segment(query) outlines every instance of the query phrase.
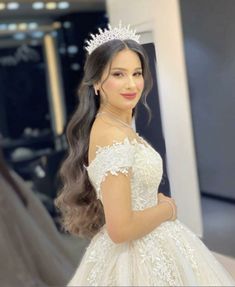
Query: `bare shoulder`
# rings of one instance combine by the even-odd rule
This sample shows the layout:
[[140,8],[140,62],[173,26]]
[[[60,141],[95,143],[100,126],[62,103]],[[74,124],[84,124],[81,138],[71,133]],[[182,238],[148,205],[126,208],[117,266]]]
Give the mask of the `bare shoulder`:
[[120,141],[129,136],[128,132],[125,130],[115,126],[110,126],[110,127],[103,130],[98,131],[98,132],[94,138],[94,140],[99,146],[103,146],[110,145],[115,140]]

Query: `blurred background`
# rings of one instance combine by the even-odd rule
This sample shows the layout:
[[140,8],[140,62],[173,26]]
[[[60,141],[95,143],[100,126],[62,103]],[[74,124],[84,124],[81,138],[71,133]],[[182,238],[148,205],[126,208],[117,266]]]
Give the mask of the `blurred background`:
[[99,26],[104,27],[108,20],[105,9],[105,1],[61,1],[53,2],[20,1],[16,2],[0,2],[0,101],[0,130],[2,138],[2,145],[5,157],[14,170],[33,186],[31,187],[39,192],[53,217],[55,211],[52,203],[57,191],[56,174],[61,161],[65,154],[67,147],[64,131],[66,123],[77,104],[76,91],[82,75],[82,69],[85,58],[85,52],[83,48],[85,38]]
[[136,122],[136,130],[142,135],[159,151],[164,161],[164,176],[160,189],[175,197],[179,206],[179,217],[185,222],[198,234],[210,249],[217,253],[220,260],[235,272],[235,250],[234,246],[235,230],[235,136],[234,132],[235,114],[234,78],[235,72],[235,38],[234,34],[235,20],[235,0],[148,0],[144,1],[120,0],[92,0],[46,1],[20,0],[18,1],[0,1],[0,142],[7,163],[22,179],[43,204],[53,220],[64,241],[73,252],[78,262],[81,258],[88,241],[66,235],[61,232],[56,211],[53,202],[59,187],[58,170],[67,150],[67,144],[64,132],[67,123],[77,104],[77,89],[82,76],[85,58],[84,41],[89,38],[89,33],[97,33],[97,27],[106,28],[108,23],[117,24],[121,19],[124,24],[131,24],[142,36],[142,43],[148,52],[155,85],[148,101],[154,116],[150,125],[146,127],[146,112],[140,107],[140,115]]

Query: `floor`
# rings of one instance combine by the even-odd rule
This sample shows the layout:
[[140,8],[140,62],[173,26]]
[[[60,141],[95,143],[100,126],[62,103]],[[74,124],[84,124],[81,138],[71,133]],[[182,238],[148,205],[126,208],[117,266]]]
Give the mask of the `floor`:
[[203,241],[210,249],[219,253],[235,258],[235,204],[230,203],[215,199],[203,196],[202,199],[202,204],[203,224],[204,228]]
[[204,196],[202,196],[202,211],[204,232],[203,237],[203,241],[210,250],[212,250],[217,259],[222,263],[235,279],[235,204]]

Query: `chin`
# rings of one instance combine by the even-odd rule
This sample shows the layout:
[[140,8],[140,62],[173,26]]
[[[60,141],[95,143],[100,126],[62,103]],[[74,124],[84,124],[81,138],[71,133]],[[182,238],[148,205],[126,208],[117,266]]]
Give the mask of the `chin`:
[[130,110],[131,110],[136,107],[137,103],[132,103],[127,105],[126,104],[125,109]]

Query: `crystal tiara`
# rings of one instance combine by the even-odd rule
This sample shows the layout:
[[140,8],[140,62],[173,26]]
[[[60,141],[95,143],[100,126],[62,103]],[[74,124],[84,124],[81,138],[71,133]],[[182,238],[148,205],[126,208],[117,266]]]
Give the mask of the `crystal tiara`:
[[117,27],[112,28],[110,24],[108,24],[108,29],[106,28],[102,31],[101,27],[100,29],[99,27],[99,33],[94,35],[95,34],[90,34],[90,35],[92,39],[90,40],[86,40],[87,46],[83,47],[88,51],[88,54],[90,54],[99,46],[111,40],[117,39],[122,40],[130,39],[135,41],[138,43],[140,43],[139,39],[141,35],[136,34],[136,30],[130,30],[130,24],[126,27],[122,27],[121,21],[120,23],[119,21],[119,26]]

